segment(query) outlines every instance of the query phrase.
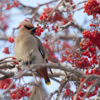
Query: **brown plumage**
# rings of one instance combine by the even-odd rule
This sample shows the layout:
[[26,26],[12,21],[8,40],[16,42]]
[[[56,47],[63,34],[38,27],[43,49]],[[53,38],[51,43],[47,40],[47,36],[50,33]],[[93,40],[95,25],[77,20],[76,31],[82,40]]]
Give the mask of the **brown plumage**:
[[[45,63],[46,62],[45,55],[45,50],[42,43],[41,42],[39,38],[38,38],[34,35],[35,33],[36,28],[34,28],[34,27],[31,23],[24,21],[22,21],[21,24],[22,25],[19,30],[18,35],[15,39],[15,49],[14,47],[15,55],[16,57],[21,59],[25,61],[27,65],[28,61],[27,63],[28,58],[27,57],[27,53],[29,53],[33,48],[31,64],[36,64],[37,62],[37,64],[41,63]],[[50,80],[49,79],[47,71],[47,67],[42,67],[38,69],[37,68],[37,72],[44,78],[47,85],[51,84]]]

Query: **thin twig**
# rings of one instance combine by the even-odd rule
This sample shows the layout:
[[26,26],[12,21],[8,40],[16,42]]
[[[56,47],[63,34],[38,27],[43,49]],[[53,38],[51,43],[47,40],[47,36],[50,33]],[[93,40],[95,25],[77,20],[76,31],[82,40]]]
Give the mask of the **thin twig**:
[[1,61],[0,64],[11,62],[20,62],[17,60],[8,60],[4,61]]
[[30,21],[32,24],[32,20],[36,14],[40,6],[39,4],[38,6],[32,15],[31,19],[30,17]]
[[84,8],[84,6],[73,10],[73,12],[80,10]]
[[59,83],[62,83],[60,81],[52,77],[51,79]]
[[15,64],[13,63],[9,64],[5,63],[4,64],[0,64],[0,69],[10,68],[9,69],[16,67],[15,66]]
[[12,72],[9,73],[2,70],[0,70],[0,74],[2,74],[6,76],[11,76],[15,74]]
[[33,100],[35,93],[36,87],[34,85],[32,88],[32,92],[30,96],[29,100]]
[[2,59],[0,59],[0,62],[6,59],[11,58],[16,58],[13,56],[8,56],[10,57],[6,57]]
[[87,0],[84,0],[82,1],[72,5],[72,7],[79,5],[79,4],[87,2]]

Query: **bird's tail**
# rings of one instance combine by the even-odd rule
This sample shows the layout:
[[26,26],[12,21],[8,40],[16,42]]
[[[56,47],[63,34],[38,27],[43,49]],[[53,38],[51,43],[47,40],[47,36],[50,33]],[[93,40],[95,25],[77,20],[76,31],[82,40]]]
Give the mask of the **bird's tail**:
[[47,71],[47,67],[42,67],[38,69],[37,70],[37,71],[45,80],[46,85],[50,85],[51,84]]

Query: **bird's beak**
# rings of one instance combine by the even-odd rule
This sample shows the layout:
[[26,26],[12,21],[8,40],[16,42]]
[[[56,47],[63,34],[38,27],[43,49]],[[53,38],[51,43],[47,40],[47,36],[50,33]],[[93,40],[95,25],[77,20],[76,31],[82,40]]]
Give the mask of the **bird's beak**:
[[37,33],[36,32],[37,27],[34,27],[29,31],[33,34]]

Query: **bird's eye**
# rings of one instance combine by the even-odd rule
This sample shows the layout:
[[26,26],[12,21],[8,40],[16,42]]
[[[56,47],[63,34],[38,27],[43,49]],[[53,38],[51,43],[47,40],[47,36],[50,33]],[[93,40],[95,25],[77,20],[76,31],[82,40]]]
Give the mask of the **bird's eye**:
[[24,27],[32,33],[30,34],[35,34],[37,27],[33,27],[31,28],[25,25]]

